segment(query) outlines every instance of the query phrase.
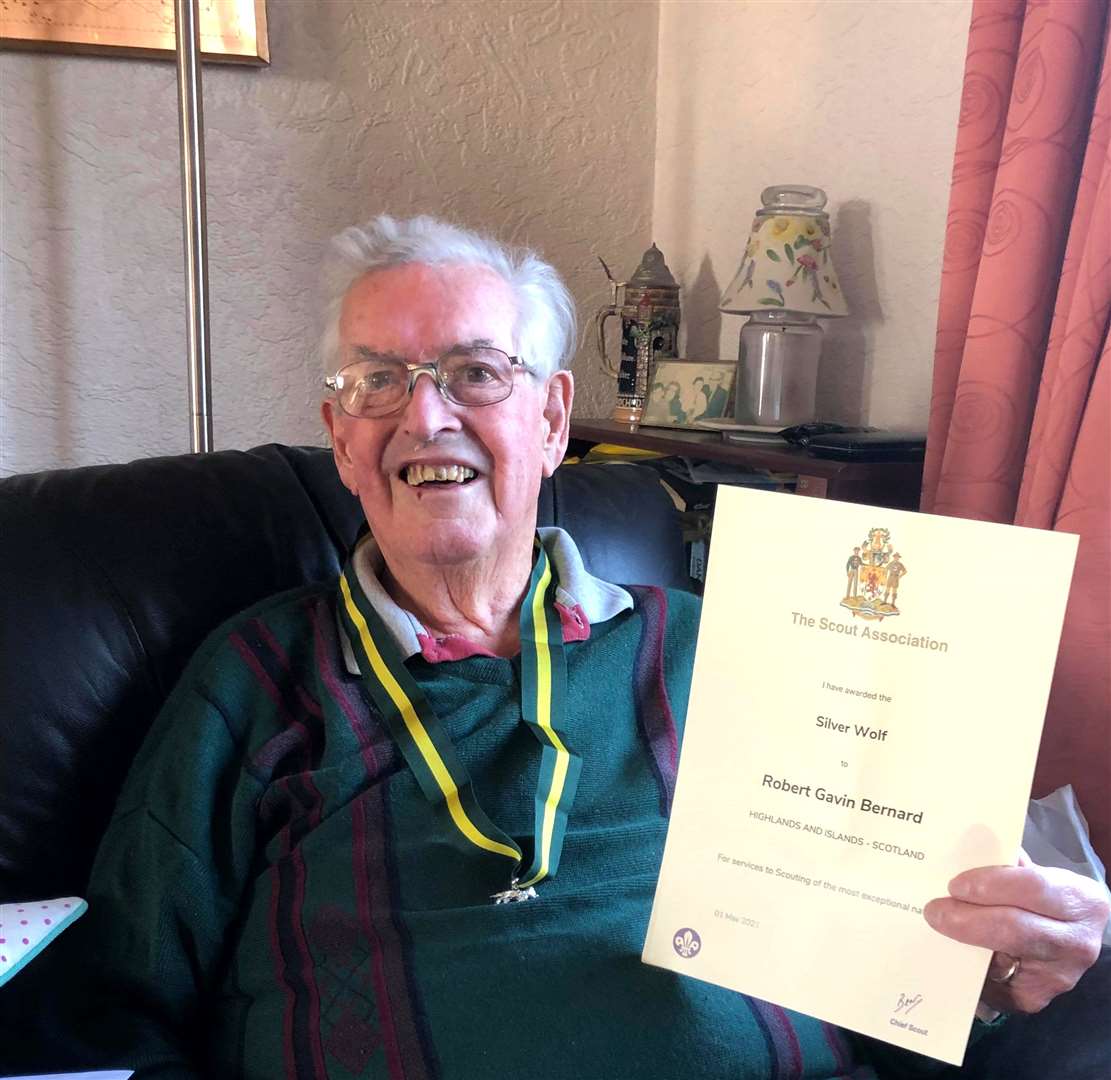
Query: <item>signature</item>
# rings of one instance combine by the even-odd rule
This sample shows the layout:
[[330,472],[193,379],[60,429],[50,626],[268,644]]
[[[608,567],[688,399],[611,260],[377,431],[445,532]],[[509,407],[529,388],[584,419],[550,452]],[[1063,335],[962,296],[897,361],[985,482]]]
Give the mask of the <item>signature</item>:
[[906,994],[900,993],[898,998],[898,1002],[894,1010],[896,1014],[901,1013],[906,1016],[923,1001],[923,997],[920,993],[912,997]]

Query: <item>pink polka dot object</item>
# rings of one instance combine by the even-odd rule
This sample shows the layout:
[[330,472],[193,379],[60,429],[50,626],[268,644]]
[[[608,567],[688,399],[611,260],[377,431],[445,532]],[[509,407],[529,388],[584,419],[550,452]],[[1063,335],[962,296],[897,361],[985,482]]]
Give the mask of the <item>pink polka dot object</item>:
[[[0,987],[31,961],[52,941],[87,910],[87,902],[78,897],[65,897],[60,899],[25,901],[19,908],[14,904],[0,904],[0,929],[7,923],[21,927],[20,937],[16,938],[0,937]],[[29,917],[15,918],[22,915]]]

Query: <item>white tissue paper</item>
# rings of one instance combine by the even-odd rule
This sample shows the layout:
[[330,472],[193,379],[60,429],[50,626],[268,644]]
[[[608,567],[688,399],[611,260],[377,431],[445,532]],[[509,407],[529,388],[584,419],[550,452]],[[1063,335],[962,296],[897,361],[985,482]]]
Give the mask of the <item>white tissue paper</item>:
[[[1033,862],[1043,866],[1055,866],[1070,870],[1099,882],[1111,898],[1107,888],[1105,867],[1090,844],[1088,826],[1071,785],[1066,785],[1041,798],[1029,802],[1022,846]],[[1104,930],[1103,943],[1111,947],[1111,922]]]

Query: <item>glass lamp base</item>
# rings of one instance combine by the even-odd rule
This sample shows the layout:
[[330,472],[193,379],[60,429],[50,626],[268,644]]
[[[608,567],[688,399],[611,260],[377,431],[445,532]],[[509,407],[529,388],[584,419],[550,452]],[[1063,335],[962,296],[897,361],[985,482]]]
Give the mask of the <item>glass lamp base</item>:
[[740,423],[774,426],[788,426],[815,420],[817,379],[822,345],[822,330],[813,317],[789,312],[770,312],[754,314],[741,331],[737,376],[735,418]]

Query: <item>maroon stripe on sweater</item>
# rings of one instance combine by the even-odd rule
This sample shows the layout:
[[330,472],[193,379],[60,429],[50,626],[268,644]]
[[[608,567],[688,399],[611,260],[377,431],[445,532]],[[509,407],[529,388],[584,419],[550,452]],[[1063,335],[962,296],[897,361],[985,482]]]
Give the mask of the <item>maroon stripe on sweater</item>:
[[357,868],[366,886],[366,932],[380,947],[376,956],[375,987],[387,996],[404,1068],[402,1075],[408,1080],[431,1080],[436,1074],[431,1038],[420,1003],[419,992],[411,967],[409,938],[397,917],[396,877],[389,851],[390,824],[385,791],[380,785],[364,793],[360,800],[364,816],[364,840],[361,866]]
[[330,696],[342,713],[358,744],[368,779],[375,782],[395,765],[394,743],[381,722],[373,718],[365,701],[358,691],[359,681],[348,674],[342,665],[342,651],[335,624],[335,613],[328,600],[316,597],[307,611],[313,628],[316,668]]
[[797,1080],[803,1076],[803,1056],[799,1041],[789,1016],[785,1010],[780,1007],[756,998],[750,998],[749,1001],[754,1011],[762,1017],[773,1040],[775,1059],[775,1076],[781,1080]]
[[[289,984],[292,989],[294,1052],[297,1080],[307,1077],[327,1078],[321,1035],[321,1009],[313,959],[304,930],[304,907],[306,892],[306,869],[300,847],[297,824],[295,819],[290,824],[287,834],[287,841],[294,846],[285,865],[292,869],[293,882],[284,892],[285,904],[279,903],[279,913],[285,933],[292,938],[301,966]],[[310,831],[319,821],[321,804],[318,794],[305,775],[296,780],[314,802],[310,815],[314,819],[305,831]]]
[[780,1074],[780,1061],[773,1032],[771,1031],[765,1018],[757,1007],[757,999],[742,994],[741,999],[747,1007],[753,1019],[763,1038],[769,1065],[768,1080],[779,1080]]
[[320,602],[310,613],[314,630],[317,669],[329,693],[340,708],[359,745],[370,786],[352,804],[353,870],[360,926],[372,953],[372,981],[390,1080],[425,1080],[433,1074],[429,1069],[404,953],[404,941],[392,918],[388,894],[383,882],[387,872],[385,853],[387,827],[383,791],[377,782],[395,763],[394,744],[379,719],[373,717],[364,698],[353,691],[354,686],[339,665],[342,655],[332,610]]
[[352,804],[353,856],[352,870],[355,884],[359,922],[363,933],[371,946],[372,964],[372,980],[389,1076],[393,1080],[405,1080],[405,1071],[399,1043],[396,1019],[390,1003],[384,972],[382,942],[374,927],[367,870],[367,834],[370,827],[366,819],[369,815],[364,804],[373,796],[366,792]]
[[[352,805],[353,859],[353,874],[360,927],[371,946],[374,993],[390,1080],[404,1080],[404,1071],[395,1022],[382,974],[382,944],[372,924],[366,869],[366,824],[361,801],[367,797],[366,793]],[[369,715],[364,703],[345,688],[336,663],[340,645],[333,635],[326,632],[330,613],[322,614],[319,605],[314,605],[309,613],[313,627],[316,665],[326,688],[340,709],[357,741],[368,779],[373,782],[380,776],[379,762],[369,731]]]
[[[307,708],[308,692],[292,683],[288,657],[260,618],[248,622],[243,633],[232,634],[233,644],[273,704],[285,728],[303,733],[293,745],[285,746],[282,763],[290,772],[274,781],[263,800],[283,803],[287,816],[280,833],[280,856],[273,870],[270,935],[278,978],[286,991],[283,1016],[284,1050],[287,1076],[299,1079],[327,1077],[320,1034],[320,1003],[312,957],[303,928],[307,874],[299,842],[320,823],[323,798],[309,777],[309,771],[318,760],[321,752],[320,712],[318,704],[314,714]],[[277,798],[269,798],[276,789]]]
[[660,789],[660,808],[662,817],[669,817],[674,791],[678,760],[678,739],[665,681],[663,659],[664,632],[667,618],[667,596],[663,589],[650,586],[630,586],[637,608],[641,616],[642,626],[634,667],[634,697],[640,733],[646,742]]
[[[254,619],[251,624],[259,634],[260,640],[277,660],[286,676],[293,674],[289,658],[283,647],[267,625],[259,619]],[[297,703],[308,714],[319,719],[323,717],[323,712],[319,703],[300,682],[294,682],[290,687]]]
[[[278,931],[282,891],[279,871],[275,870],[272,875],[270,895],[268,932],[271,954],[274,960],[276,978],[279,985],[287,987],[282,1019],[283,1029],[282,1034],[285,1062],[285,1072],[287,1076],[295,1075],[295,1064],[290,1050],[293,1044],[293,1011],[283,950]],[[284,835],[282,849],[283,855],[287,850]]]
[[853,1056],[844,1033],[836,1027],[826,1022],[822,1022],[823,1033],[833,1055],[835,1065],[839,1073],[848,1076],[853,1066]]
[[[231,641],[257,678],[276,708],[280,722],[279,730],[254,753],[251,763],[253,772],[267,781],[277,772],[288,773],[295,767],[300,769],[317,763],[321,744],[320,717],[319,705],[313,712],[305,708],[302,695],[287,685],[288,660],[283,665],[284,651],[277,655],[265,643],[265,638],[259,632],[262,623],[255,618],[243,629],[250,632],[250,638],[237,632],[232,634]],[[266,630],[266,635],[273,641],[273,636]]]

